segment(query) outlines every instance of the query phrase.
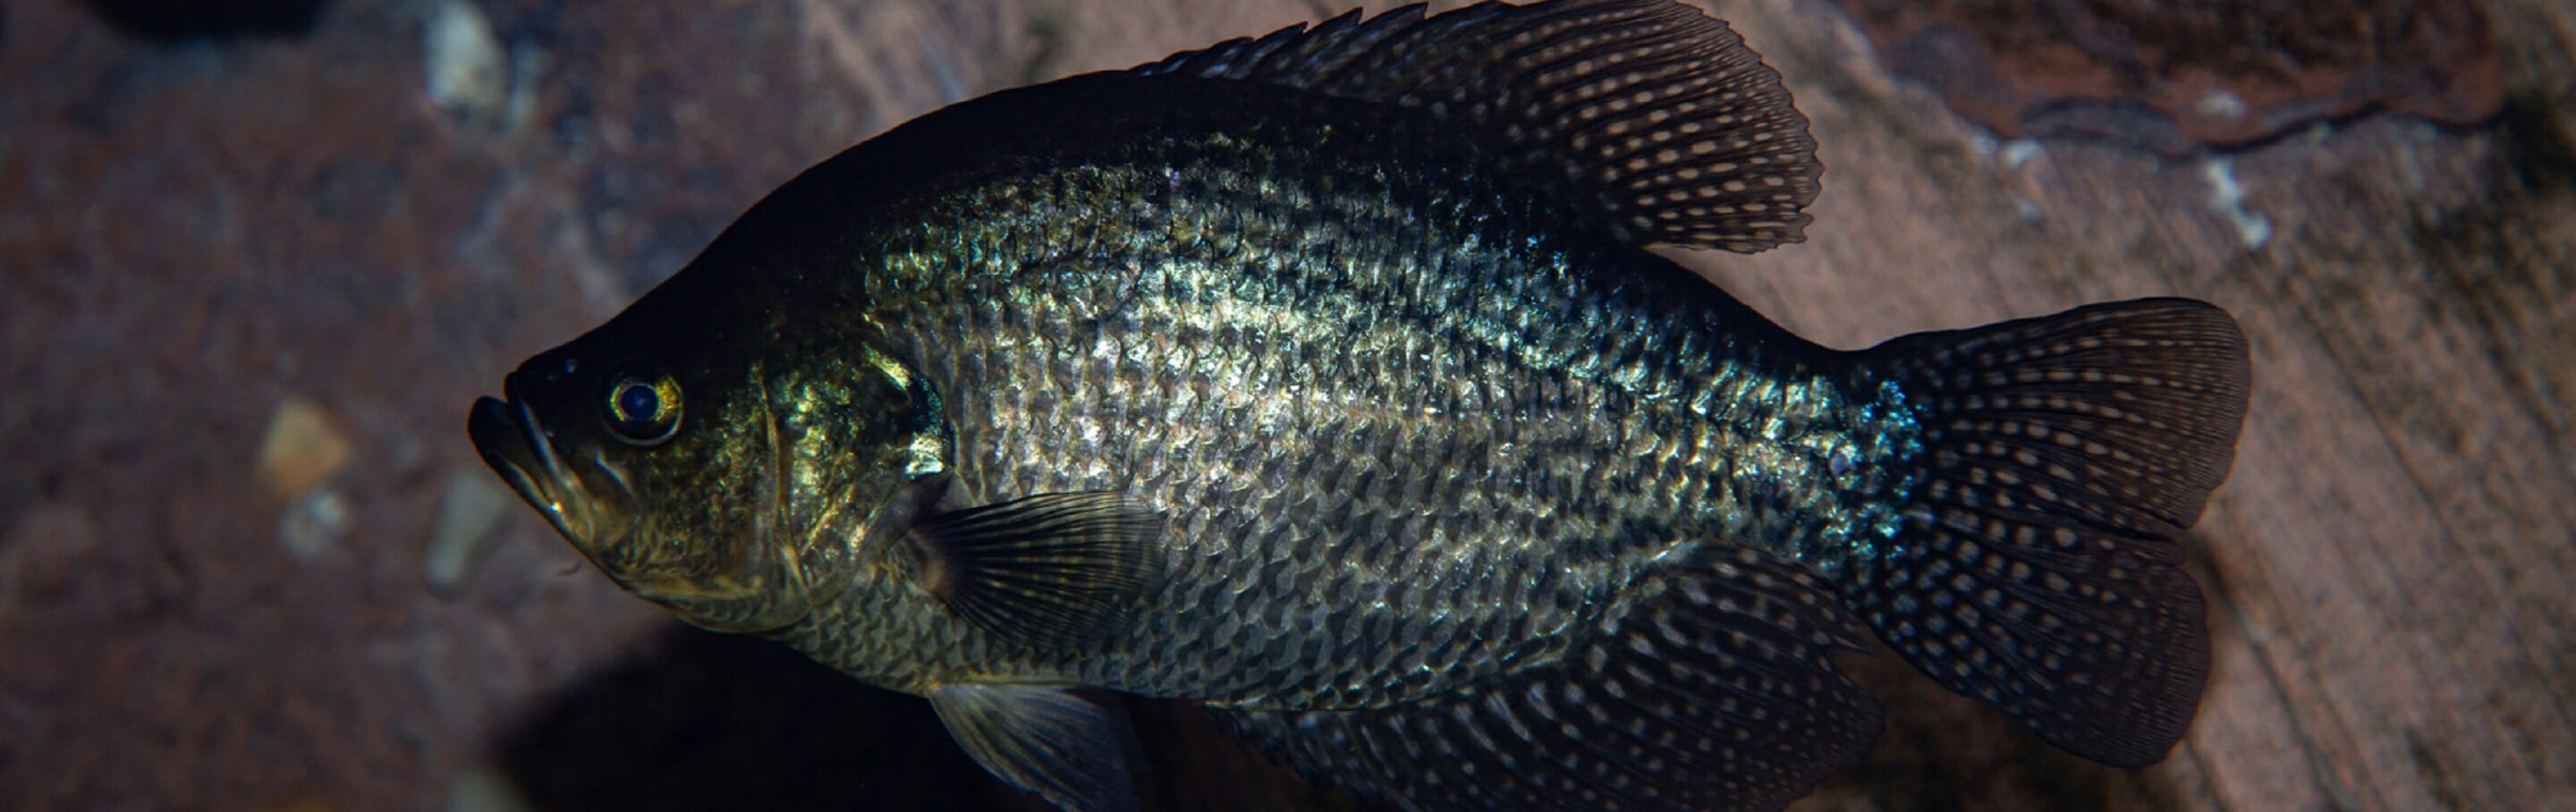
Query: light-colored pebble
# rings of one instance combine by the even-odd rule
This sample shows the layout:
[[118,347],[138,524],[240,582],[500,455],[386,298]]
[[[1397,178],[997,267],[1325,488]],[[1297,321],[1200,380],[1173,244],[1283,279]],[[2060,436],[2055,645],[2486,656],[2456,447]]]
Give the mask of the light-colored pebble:
[[350,461],[354,449],[325,408],[301,397],[287,397],[274,408],[257,456],[257,477],[267,496],[280,501],[292,500],[341,471]]
[[312,563],[336,547],[339,540],[350,528],[352,521],[351,510],[345,497],[336,491],[321,488],[290,505],[283,516],[280,526],[280,542],[299,563]]
[[433,519],[423,569],[429,584],[441,594],[453,594],[464,583],[480,556],[485,540],[503,517],[513,500],[511,494],[496,482],[493,474],[477,468],[455,470],[448,476]]

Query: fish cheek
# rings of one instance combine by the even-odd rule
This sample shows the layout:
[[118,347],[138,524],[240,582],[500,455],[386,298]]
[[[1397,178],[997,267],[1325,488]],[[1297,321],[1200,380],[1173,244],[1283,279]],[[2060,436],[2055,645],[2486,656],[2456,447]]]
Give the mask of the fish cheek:
[[[777,475],[764,438],[743,405],[715,397],[698,397],[688,420],[665,442],[645,447],[603,436],[594,439],[588,475],[594,492],[623,517],[615,520],[622,532],[600,536],[605,549],[594,555],[604,567],[614,564],[630,579],[678,593],[715,594],[758,582],[773,566],[779,553],[764,549],[778,520],[763,513],[773,508]],[[698,392],[711,394],[714,387],[697,387]]]

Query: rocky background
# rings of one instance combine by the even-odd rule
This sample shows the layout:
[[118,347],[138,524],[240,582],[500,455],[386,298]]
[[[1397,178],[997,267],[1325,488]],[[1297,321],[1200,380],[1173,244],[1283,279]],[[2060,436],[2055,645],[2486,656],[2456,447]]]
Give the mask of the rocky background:
[[[463,433],[464,408],[520,359],[593,325],[681,264],[744,206],[803,167],[912,115],[993,89],[1110,67],[1337,12],[1345,0],[620,0],[374,0],[235,2],[15,0],[0,8],[0,800],[20,810],[1039,809],[967,763],[919,701],[863,687],[766,644],[687,630],[594,575],[481,467]],[[2234,310],[2252,338],[2258,385],[2235,472],[2190,540],[2218,639],[2213,681],[2190,739],[2163,765],[2125,773],[2064,756],[1883,656],[1848,661],[1891,711],[1879,749],[1800,809],[2503,809],[2563,805],[2576,781],[2576,424],[2576,11],[2555,0],[2221,3],[2130,0],[1743,0],[1712,4],[1788,77],[1830,167],[1808,243],[1760,255],[1685,257],[1764,312],[1838,347],[2142,294],[2200,296]],[[1232,747],[1188,708],[1141,703],[1153,809],[1348,808]]]

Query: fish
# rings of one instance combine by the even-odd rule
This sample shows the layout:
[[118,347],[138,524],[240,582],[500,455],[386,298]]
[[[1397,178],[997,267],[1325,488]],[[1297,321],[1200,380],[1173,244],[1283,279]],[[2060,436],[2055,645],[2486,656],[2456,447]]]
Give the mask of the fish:
[[1892,652],[1944,687],[1980,700],[2060,749],[2122,769],[2157,763],[2185,736],[2210,670],[2205,606],[2180,542],[2230,468],[2252,378],[2245,336],[2223,308],[2186,298],[2144,298],[1834,350],[1779,326],[1656,250],[1753,253],[1803,241],[1823,172],[1807,122],[1774,70],[1726,23],[1673,0],[1556,0],[1344,15],[1118,69],[996,92],[919,116],[807,169],[754,204],[683,267],[604,324],[526,360],[472,407],[466,429],[485,462],[603,576],[693,625],[776,640],[863,682],[926,698],[957,745],[998,778],[1068,811],[1135,809],[1138,745],[1127,697],[1196,702],[1248,745],[1318,782],[1403,809],[1777,810],[1866,755],[1883,711],[1831,658]]

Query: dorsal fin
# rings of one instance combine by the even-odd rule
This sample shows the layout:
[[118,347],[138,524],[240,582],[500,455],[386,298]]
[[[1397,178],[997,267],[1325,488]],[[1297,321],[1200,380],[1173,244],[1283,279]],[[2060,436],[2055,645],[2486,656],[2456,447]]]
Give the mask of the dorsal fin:
[[1598,200],[1630,243],[1753,252],[1801,240],[1821,171],[1806,123],[1778,77],[1725,23],[1672,0],[1553,0],[1524,7],[1492,2],[1427,17],[1419,4],[1364,19],[1355,10],[1312,27],[1292,26],[1257,39],[1240,38],[1133,69],[1138,75],[1181,75],[1272,83],[1326,95],[1413,107],[1466,123],[1531,165],[1560,172],[1581,192]]

